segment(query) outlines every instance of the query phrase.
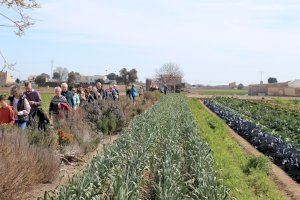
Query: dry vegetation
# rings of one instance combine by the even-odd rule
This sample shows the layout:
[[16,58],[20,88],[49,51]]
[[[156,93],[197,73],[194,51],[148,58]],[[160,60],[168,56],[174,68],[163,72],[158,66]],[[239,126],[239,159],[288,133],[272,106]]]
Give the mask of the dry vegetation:
[[34,146],[29,144],[28,138],[26,134],[22,131],[18,129],[14,128],[5,128],[1,127],[0,136],[0,183],[0,200],[9,199],[11,200],[16,199],[20,199],[23,194],[33,186],[36,184],[50,182],[56,175],[58,171],[59,165],[59,159],[51,149]]
[[79,159],[87,153],[96,149],[104,134],[115,134],[121,131],[131,120],[135,116],[152,106],[159,98],[160,94],[156,93],[145,93],[144,98],[139,98],[135,107],[127,97],[121,97],[120,101],[116,102],[110,101],[101,101],[93,104],[89,104],[75,111],[69,112],[60,122],[58,131],[49,125],[46,133],[33,130],[30,128],[22,131],[14,127],[1,126],[0,131],[0,199],[19,199],[33,187],[38,184],[51,182],[57,177],[61,163],[70,164],[68,158],[74,158]]

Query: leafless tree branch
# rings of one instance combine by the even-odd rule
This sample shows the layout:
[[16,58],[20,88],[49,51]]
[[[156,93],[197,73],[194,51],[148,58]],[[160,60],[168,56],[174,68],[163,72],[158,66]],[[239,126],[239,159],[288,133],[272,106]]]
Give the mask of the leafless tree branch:
[[1,51],[0,49],[0,57],[2,58],[3,62],[3,66],[1,70],[2,73],[5,69],[8,69],[14,71],[15,71],[15,67],[16,63],[12,64],[7,62],[7,61]]
[[[12,16],[17,16],[15,17],[10,17],[9,14],[5,14],[0,10],[0,18],[3,18],[6,23],[2,24],[0,24],[0,27],[13,28],[15,28],[15,34],[19,36],[23,35],[26,32],[24,31],[33,25],[34,25],[34,21],[29,15],[24,13],[24,10],[38,8],[39,4],[34,0],[0,0],[0,9],[6,7],[5,8],[5,9],[12,12]],[[8,63],[0,50],[0,57],[3,61],[3,68],[0,70],[3,71],[7,69],[14,71],[15,71],[15,67],[16,63],[12,64]]]

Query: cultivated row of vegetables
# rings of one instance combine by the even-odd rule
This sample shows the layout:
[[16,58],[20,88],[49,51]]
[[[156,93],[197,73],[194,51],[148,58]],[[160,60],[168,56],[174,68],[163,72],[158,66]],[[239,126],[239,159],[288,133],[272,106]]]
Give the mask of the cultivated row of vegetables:
[[[286,128],[280,131],[290,130],[290,134],[298,135],[289,129],[290,126],[294,130],[296,125],[287,124],[290,122],[298,124],[289,118],[292,118],[292,113],[286,113],[287,116],[284,116],[284,113],[280,113],[280,110],[272,110],[265,106],[265,107],[243,100],[224,98],[218,98],[211,100],[208,99],[204,101],[205,105],[225,121],[230,127],[247,140],[256,148],[267,156],[271,157],[273,162],[284,170],[293,178],[298,182],[300,182],[300,151],[272,132],[272,128],[280,127],[276,125],[271,126],[272,121],[267,118],[275,119],[272,123],[279,123]],[[294,136],[287,135],[287,137],[294,138]],[[276,116],[280,122],[275,120]],[[296,113],[294,117],[297,117]],[[274,117],[270,115],[275,115]],[[267,128],[262,128],[264,126]]]
[[261,129],[277,137],[279,137],[286,141],[286,142],[292,144],[296,148],[300,149],[300,113],[298,112],[292,111],[279,106],[275,106],[271,104],[269,105],[265,103],[261,103],[258,101],[243,100],[234,98],[218,97],[214,101],[227,107],[237,112],[256,124],[260,126]]
[[125,134],[113,145],[105,149],[103,156],[96,156],[92,161],[88,168],[80,175],[74,178],[66,185],[61,187],[57,192],[53,191],[45,195],[44,199],[153,199],[209,199],[213,200],[222,199],[230,199],[228,192],[220,180],[217,179],[214,169],[214,165],[209,146],[199,138],[197,125],[193,117],[186,98],[180,95],[169,95],[164,97],[153,107],[134,119],[128,129],[124,131]]

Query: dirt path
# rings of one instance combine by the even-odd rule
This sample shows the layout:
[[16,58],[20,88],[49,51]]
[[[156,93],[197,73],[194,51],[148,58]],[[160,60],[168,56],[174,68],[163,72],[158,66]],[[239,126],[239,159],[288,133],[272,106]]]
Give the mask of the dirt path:
[[110,136],[104,136],[104,137],[98,146],[96,150],[84,156],[83,159],[84,162],[78,163],[73,163],[70,165],[61,165],[59,174],[55,181],[49,184],[42,184],[35,186],[33,190],[28,193],[25,198],[26,199],[31,200],[29,199],[35,200],[39,197],[43,197],[43,196],[46,191],[51,191],[55,190],[58,186],[65,184],[69,179],[70,178],[77,174],[82,172],[87,166],[90,162],[93,157],[97,154],[102,154],[104,149],[104,146],[112,144],[121,136],[119,135],[114,135]]
[[[283,191],[285,195],[286,199],[296,200],[300,200],[300,184],[297,183],[280,168],[274,164],[272,162],[272,170],[271,175],[273,180],[277,185],[279,190]],[[262,153],[257,150],[247,141],[238,134],[232,129],[228,126],[227,125],[229,135],[238,142],[239,145],[243,148],[246,153],[250,155],[259,156],[263,155]],[[199,102],[205,107],[207,111],[213,115],[218,116],[205,106],[202,101]]]

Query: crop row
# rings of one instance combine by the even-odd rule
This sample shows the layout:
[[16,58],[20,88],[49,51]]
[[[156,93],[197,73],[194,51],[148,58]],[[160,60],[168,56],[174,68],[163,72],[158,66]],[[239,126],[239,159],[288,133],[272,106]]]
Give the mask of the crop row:
[[216,98],[214,101],[225,106],[235,111],[244,116],[255,123],[260,125],[261,129],[277,137],[280,137],[288,143],[292,144],[296,148],[300,148],[300,113],[296,112],[266,104],[263,104],[259,102],[255,102],[246,100],[242,100],[233,98],[221,98]]
[[261,130],[256,124],[246,119],[241,115],[226,107],[225,106],[215,102],[214,100],[205,100],[205,105],[211,110],[224,120],[225,120],[228,125],[250,143],[257,149],[261,152],[268,156],[272,158],[273,162],[284,170],[293,178],[298,182],[300,182],[300,151],[294,148],[279,137],[274,136]]
[[124,135],[113,145],[105,149],[103,156],[96,156],[82,175],[75,178],[66,185],[61,187],[58,192],[51,192],[45,195],[45,199],[157,199],[229,199],[228,193],[222,184],[216,178],[209,146],[199,138],[197,126],[185,97],[180,95],[169,95],[164,97],[152,108],[134,119],[128,129],[124,131]]

